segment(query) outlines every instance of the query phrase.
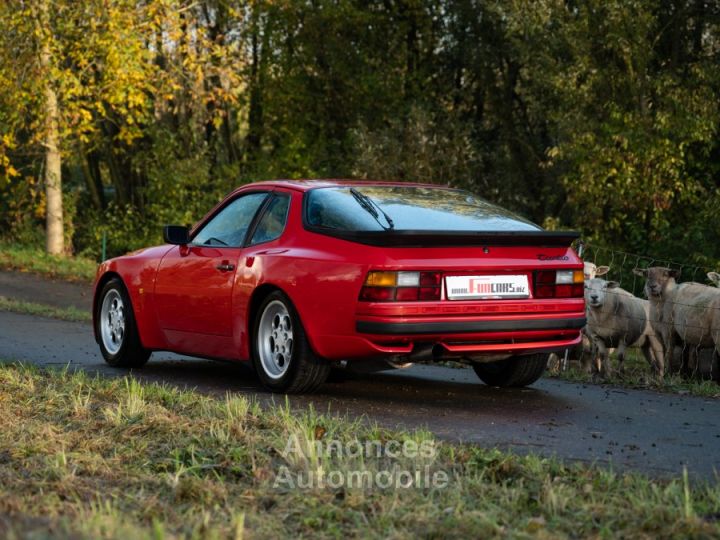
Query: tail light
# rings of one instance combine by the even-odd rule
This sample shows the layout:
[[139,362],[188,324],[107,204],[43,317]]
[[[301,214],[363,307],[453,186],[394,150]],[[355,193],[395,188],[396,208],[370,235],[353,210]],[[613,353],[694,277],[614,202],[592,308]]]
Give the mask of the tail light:
[[432,301],[440,300],[441,276],[440,272],[415,272],[401,271],[397,272],[385,271],[370,271],[367,276],[359,297],[360,301],[381,302]]
[[534,294],[535,298],[567,298],[582,297],[584,294],[584,275],[583,270],[541,270],[535,272],[535,281]]

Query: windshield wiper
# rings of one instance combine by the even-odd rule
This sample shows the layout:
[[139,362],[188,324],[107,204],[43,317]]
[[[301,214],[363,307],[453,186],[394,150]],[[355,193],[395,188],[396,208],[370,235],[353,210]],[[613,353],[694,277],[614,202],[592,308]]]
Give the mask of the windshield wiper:
[[210,237],[202,244],[212,246],[214,242],[215,243],[218,243],[220,245],[225,246],[229,245],[227,243],[220,239],[215,237]]
[[[389,230],[394,229],[394,222],[390,217],[373,199],[357,190],[353,186],[349,190],[352,195],[361,207],[367,211],[380,225],[385,230]],[[385,226],[380,219],[380,213],[382,214],[388,226]]]

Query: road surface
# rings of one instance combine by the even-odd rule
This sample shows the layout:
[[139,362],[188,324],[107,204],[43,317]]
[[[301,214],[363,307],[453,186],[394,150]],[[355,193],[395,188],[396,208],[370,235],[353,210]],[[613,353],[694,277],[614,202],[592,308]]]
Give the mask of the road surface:
[[[546,378],[527,389],[498,389],[482,385],[472,370],[429,366],[414,366],[410,369],[369,375],[353,375],[339,382],[327,383],[316,395],[291,397],[291,404],[297,408],[313,404],[317,410],[366,417],[388,427],[427,428],[443,439],[491,446],[611,466],[618,470],[635,469],[659,476],[680,474],[684,464],[695,478],[717,481],[716,471],[720,471],[720,400],[707,399],[595,385],[582,385]],[[0,312],[0,360],[17,360],[44,366],[70,366],[111,376],[123,376],[127,371],[110,367],[105,364],[93,339],[90,325],[4,312]],[[169,383],[219,395],[231,392],[255,397],[262,403],[284,399],[263,391],[253,372],[245,365],[184,358],[168,353],[154,353],[149,363],[132,374],[143,380]]]

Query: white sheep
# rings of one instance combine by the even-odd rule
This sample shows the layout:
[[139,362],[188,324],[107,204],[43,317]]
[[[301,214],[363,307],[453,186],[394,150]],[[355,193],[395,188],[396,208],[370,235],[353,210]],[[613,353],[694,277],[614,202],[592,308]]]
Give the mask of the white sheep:
[[[676,343],[693,346],[689,351],[696,357],[698,348],[713,347],[716,352],[720,352],[720,289],[692,282],[677,283],[678,271],[663,267],[653,267],[643,270],[635,270],[636,274],[646,277],[645,291],[651,303],[651,323],[657,334],[661,337],[664,353],[664,363],[669,367]],[[682,373],[688,373],[688,357],[683,354]]]
[[[597,349],[590,339],[584,326],[582,333],[582,338],[580,343],[573,348],[567,350],[567,355],[570,359],[577,360],[581,363],[583,370],[587,372],[591,371],[591,365],[595,363],[597,356]],[[608,266],[596,266],[593,262],[584,261],[584,278],[586,281],[608,273],[611,268]],[[548,360],[548,367],[553,370],[559,370],[562,362],[559,355],[555,353],[550,353]]]
[[664,371],[662,360],[662,347],[649,322],[650,303],[633,295],[620,287],[617,282],[593,278],[586,282],[585,293],[588,320],[586,329],[598,350],[601,374],[608,377],[611,373],[609,360],[610,348],[617,347],[618,369],[623,372],[625,353],[628,347],[640,348],[645,358],[657,374],[662,377]]
[[603,266],[597,267],[594,263],[585,261],[584,264],[584,276],[585,280],[589,280],[607,274],[610,269],[610,266]]

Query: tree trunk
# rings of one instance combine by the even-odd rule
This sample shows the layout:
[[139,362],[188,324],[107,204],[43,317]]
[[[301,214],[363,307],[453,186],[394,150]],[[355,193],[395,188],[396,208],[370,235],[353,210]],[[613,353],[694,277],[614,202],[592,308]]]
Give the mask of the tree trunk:
[[261,145],[263,126],[262,82],[259,35],[259,16],[256,7],[252,17],[251,36],[251,55],[250,87],[249,92],[250,96],[248,116],[248,131],[246,137],[247,156],[252,163],[258,159]]
[[46,75],[44,92],[45,134],[45,171],[44,178],[46,194],[46,251],[50,254],[64,254],[64,248],[63,209],[61,167],[61,157],[59,149],[59,115],[57,95],[49,75],[51,59],[50,47],[47,42],[43,44],[41,55],[41,66]]

